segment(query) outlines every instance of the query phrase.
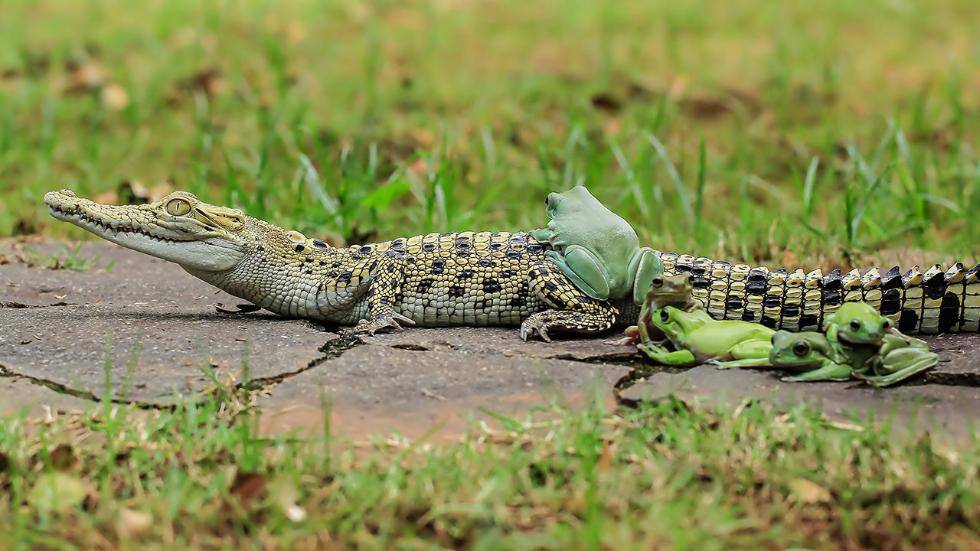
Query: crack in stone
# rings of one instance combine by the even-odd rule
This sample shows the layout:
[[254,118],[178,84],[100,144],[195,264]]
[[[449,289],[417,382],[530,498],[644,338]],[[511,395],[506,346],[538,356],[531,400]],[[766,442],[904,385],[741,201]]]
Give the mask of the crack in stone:
[[63,302],[64,301],[48,304],[29,304],[11,301],[0,301],[0,308],[24,309],[31,308],[45,308],[52,307],[75,306],[78,304]]
[[267,390],[290,378],[315,368],[328,361],[339,357],[349,350],[365,343],[358,336],[348,332],[331,339],[317,349],[324,354],[310,361],[304,366],[296,370],[276,374],[271,376],[255,378],[235,384],[235,389],[252,391],[261,390]]
[[[919,385],[924,384],[933,384],[947,386],[974,388],[980,388],[980,373],[955,373],[933,372],[927,372],[920,380]],[[910,386],[915,386],[917,385],[914,381]]]
[[[102,403],[104,399],[87,390],[77,389],[49,379],[18,373],[0,364],[0,378],[5,378],[22,381],[51,390],[57,393],[97,403]],[[173,410],[177,406],[172,404],[159,404],[134,400],[128,400],[112,397],[109,401],[114,404],[135,406],[140,409],[165,410]]]
[[[306,365],[299,369],[270,376],[252,379],[238,383],[234,386],[234,390],[267,390],[292,377],[314,368],[327,361],[339,357],[345,352],[363,343],[360,338],[352,334],[343,334],[338,337],[330,339],[318,349],[323,355],[311,361]],[[73,388],[67,385],[49,379],[18,373],[0,363],[0,379],[5,378],[24,381],[28,383],[46,388],[59,394],[66,395],[96,403],[100,403],[105,400],[91,391]],[[176,408],[177,404],[161,404],[136,400],[130,400],[112,397],[109,401],[114,404],[134,406],[141,409],[164,410],[172,410]],[[208,394],[215,389],[209,388],[197,394],[204,395]]]
[[[658,373],[674,374],[684,372],[694,367],[668,367],[649,364],[637,355],[626,353],[590,356],[578,356],[568,353],[559,353],[546,358],[592,365],[601,364],[615,365],[629,368],[629,372],[614,383],[612,391],[618,403],[629,406],[626,402],[631,401],[621,397],[620,393]],[[298,369],[270,376],[252,379],[234,384],[234,390],[262,391],[271,389],[286,380],[315,368],[330,360],[338,358],[349,350],[368,343],[352,332],[342,332],[339,336],[332,338],[317,349],[323,354]],[[87,390],[77,389],[56,381],[15,372],[0,363],[0,377],[24,381],[62,394],[97,403],[103,402],[103,398]],[[928,384],[973,388],[980,388],[980,373],[941,373],[927,373],[922,377],[910,382],[907,386],[916,386]],[[133,406],[143,409],[172,410],[177,406],[173,404],[160,404],[142,401],[111,398],[110,403]],[[392,345],[383,345],[391,348],[416,351],[430,351],[426,346],[400,343]],[[67,305],[67,303],[57,303],[50,305],[26,305],[0,302],[0,307],[23,308]]]

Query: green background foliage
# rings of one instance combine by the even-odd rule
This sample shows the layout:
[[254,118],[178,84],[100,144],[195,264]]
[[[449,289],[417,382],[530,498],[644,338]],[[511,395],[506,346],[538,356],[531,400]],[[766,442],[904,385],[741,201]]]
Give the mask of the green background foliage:
[[542,195],[582,183],[637,226],[642,239],[653,246],[748,260],[810,263],[891,249],[923,249],[937,257],[975,260],[980,230],[971,221],[980,206],[980,166],[978,162],[978,13],[973,1],[670,2],[517,1],[235,2],[83,2],[7,0],[0,23],[0,235],[36,232],[81,237],[81,233],[46,217],[39,199],[45,190],[63,188],[108,199],[124,180],[159,189],[184,189],[286,226],[356,242],[438,230],[531,228],[543,224]]

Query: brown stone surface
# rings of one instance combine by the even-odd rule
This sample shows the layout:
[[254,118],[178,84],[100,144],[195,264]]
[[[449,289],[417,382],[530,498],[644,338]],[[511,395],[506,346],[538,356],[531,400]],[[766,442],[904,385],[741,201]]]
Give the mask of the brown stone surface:
[[[545,407],[554,402],[579,407],[595,397],[610,404],[612,386],[629,372],[628,368],[615,365],[592,364],[533,356],[502,355],[489,344],[483,349],[473,342],[459,339],[458,334],[448,337],[448,345],[437,350],[408,350],[380,344],[367,344],[350,349],[338,357],[281,382],[259,404],[267,414],[266,431],[288,428],[318,431],[322,425],[321,400],[327,396],[333,408],[333,425],[337,433],[396,432],[417,437],[436,427],[455,434],[470,420],[491,419],[491,413],[523,416],[530,407]],[[302,423],[295,416],[283,422],[281,412],[295,412],[304,410]],[[520,342],[513,330],[485,330],[480,332],[495,336],[506,332]]]
[[[215,304],[233,305],[241,302],[184,273],[179,267],[105,242],[83,243],[78,255],[93,260],[85,271],[40,269],[17,259],[64,253],[64,245],[43,242],[31,245],[35,252],[15,251],[10,241],[0,243],[0,280],[0,415],[26,407],[32,415],[45,414],[45,404],[56,410],[80,409],[103,394],[106,342],[111,342],[111,369],[114,398],[157,404],[210,388],[213,382],[200,369],[210,363],[222,380],[240,379],[246,349],[251,377],[259,380],[263,431],[316,433],[323,429],[322,397],[331,403],[331,423],[335,433],[356,438],[392,432],[418,437],[435,429],[441,436],[457,434],[468,422],[492,419],[494,413],[523,417],[528,410],[558,402],[577,407],[596,396],[612,406],[614,384],[625,388],[636,376],[635,368],[651,370],[630,347],[607,344],[609,338],[521,342],[515,328],[460,328],[412,329],[352,341],[311,322],[278,318],[268,313],[227,314],[216,311]],[[840,417],[869,412],[894,416],[905,425],[914,415],[934,429],[955,437],[972,433],[980,410],[980,337],[972,334],[927,338],[942,359],[940,365],[926,376],[894,389],[876,390],[857,383],[782,384],[775,372],[759,370],[720,371],[706,365],[678,373],[657,372],[619,393],[626,402],[657,399],[671,392],[683,398],[730,404],[757,397],[786,405],[808,402]]]
[[77,397],[42,386],[23,379],[11,378],[2,378],[0,382],[0,417],[4,417],[24,413],[31,417],[40,417],[45,418],[52,414],[63,413],[82,412],[93,406],[92,400]]
[[627,402],[654,401],[670,395],[704,404],[734,406],[748,399],[762,399],[785,407],[804,403],[818,407],[832,417],[840,419],[858,418],[871,414],[878,419],[890,419],[900,426],[920,426],[947,433],[954,437],[966,436],[980,429],[980,390],[974,387],[955,386],[932,384],[912,384],[884,389],[876,389],[860,382],[835,382],[789,383],[780,381],[781,373],[763,370],[745,369],[720,370],[710,366],[699,366],[681,373],[656,373],[622,391],[619,398]]
[[[9,305],[0,309],[0,366],[14,373],[102,396],[108,347],[114,396],[147,402],[171,401],[175,393],[194,393],[213,386],[204,368],[209,365],[221,380],[240,379],[246,356],[252,377],[272,377],[303,368],[322,355],[317,349],[333,336],[316,325],[300,320],[285,320],[270,314],[229,315],[216,312],[215,303],[233,305],[242,302],[184,273],[178,266],[106,243],[83,244],[80,256],[95,259],[93,268],[83,271],[37,269],[16,261],[0,267],[0,302]],[[56,247],[36,247],[45,254]]]

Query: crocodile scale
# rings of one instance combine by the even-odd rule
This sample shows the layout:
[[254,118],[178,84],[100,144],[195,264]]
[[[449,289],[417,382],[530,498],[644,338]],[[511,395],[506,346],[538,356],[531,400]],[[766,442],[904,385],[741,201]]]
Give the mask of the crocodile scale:
[[[230,293],[283,316],[353,325],[370,332],[407,323],[423,326],[521,326],[522,338],[536,334],[547,340],[549,331],[591,333],[635,323],[639,309],[632,301],[612,303],[593,299],[578,289],[546,255],[550,246],[523,232],[485,232],[434,233],[351,247],[334,247],[229,208],[206,204],[187,192],[175,192],[158,201],[142,205],[102,205],[61,190],[44,196],[52,215],[123,246],[180,264],[186,271]],[[814,330],[844,301],[865,301],[895,321],[900,330],[911,333],[980,331],[980,266],[967,270],[959,263],[945,271],[937,264],[922,274],[916,267],[904,273],[893,267],[883,275],[876,269],[848,274],[776,270],[670,253],[659,253],[666,274],[690,273],[696,298],[714,318],[756,321],[774,328]]]
[[661,253],[665,274],[690,273],[693,286],[693,294],[713,318],[721,319],[755,321],[771,327],[796,331],[818,330],[825,319],[844,302],[855,301],[867,302],[893,321],[902,332],[927,334],[980,331],[980,264],[968,270],[959,262],[945,270],[938,263],[923,273],[916,266],[903,273],[896,265],[883,274],[875,267],[862,273],[856,269],[842,275],[839,269],[825,275],[819,270],[787,272],[783,269],[774,270],[674,253]]

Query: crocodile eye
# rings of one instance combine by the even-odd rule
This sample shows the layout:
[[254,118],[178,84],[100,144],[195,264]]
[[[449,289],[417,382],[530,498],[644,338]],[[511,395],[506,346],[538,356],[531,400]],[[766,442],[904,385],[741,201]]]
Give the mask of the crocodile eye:
[[793,346],[793,352],[797,357],[802,357],[808,354],[810,350],[810,345],[805,341],[797,341]]
[[659,287],[663,286],[664,281],[660,278],[656,278],[652,280],[651,284],[655,287]]
[[855,319],[852,319],[849,325],[851,329],[855,331],[860,330],[861,328],[861,324],[859,320]]
[[662,322],[666,322],[669,321],[669,313],[665,310],[661,310],[660,313],[660,318]]
[[191,206],[189,202],[183,199],[175,198],[168,202],[166,206],[166,209],[169,214],[175,216],[183,216],[189,213],[191,209]]

